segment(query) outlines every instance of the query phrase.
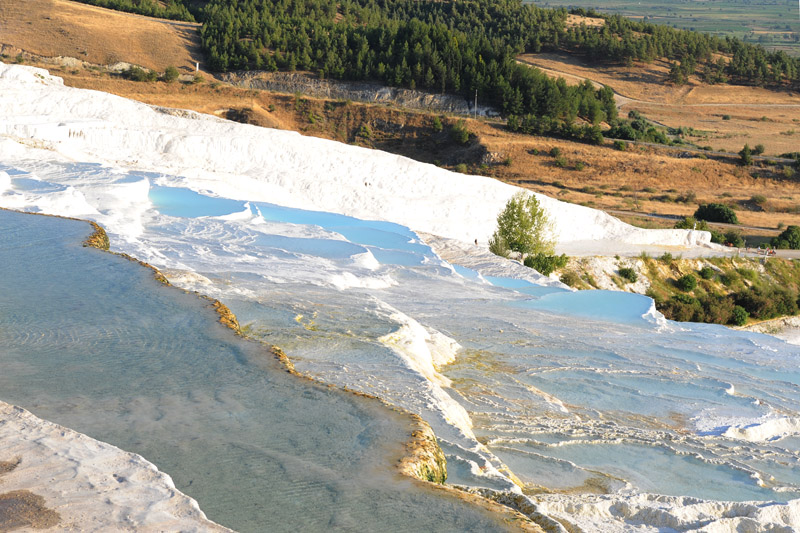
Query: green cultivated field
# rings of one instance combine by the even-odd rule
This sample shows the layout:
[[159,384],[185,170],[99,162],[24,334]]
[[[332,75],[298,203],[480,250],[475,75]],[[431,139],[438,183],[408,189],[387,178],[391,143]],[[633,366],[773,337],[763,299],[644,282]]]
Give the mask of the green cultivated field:
[[758,43],[770,49],[781,49],[793,55],[800,55],[800,9],[796,0],[717,0],[703,1],[679,0],[667,2],[663,0],[539,0],[533,1],[525,0],[540,7],[592,8],[599,12],[622,15],[629,18],[691,30],[725,36],[735,36],[747,42]]

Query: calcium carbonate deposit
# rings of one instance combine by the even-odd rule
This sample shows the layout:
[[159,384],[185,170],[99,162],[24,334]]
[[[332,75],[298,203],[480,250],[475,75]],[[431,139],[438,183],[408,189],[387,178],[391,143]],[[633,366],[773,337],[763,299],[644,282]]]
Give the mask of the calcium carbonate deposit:
[[[20,66],[0,66],[0,206],[91,219],[107,228],[113,248],[160,267],[174,284],[219,298],[235,312],[248,335],[281,346],[302,373],[376,395],[416,413],[433,426],[448,459],[449,482],[514,504],[553,531],[791,531],[800,526],[800,350],[766,335],[731,331],[720,326],[666,322],[645,296],[603,291],[573,292],[512,261],[494,257],[485,249],[499,211],[518,189],[487,178],[457,174],[398,156],[189,113],[179,116],[103,93],[67,88],[44,71]],[[709,244],[708,232],[637,229],[595,210],[538,197],[552,217],[560,249],[573,254],[638,252],[650,246],[682,246],[696,254]]]

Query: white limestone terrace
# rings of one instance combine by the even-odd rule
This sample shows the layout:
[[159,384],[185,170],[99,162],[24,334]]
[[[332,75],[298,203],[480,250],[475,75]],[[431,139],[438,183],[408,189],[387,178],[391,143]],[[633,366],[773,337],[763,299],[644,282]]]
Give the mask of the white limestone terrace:
[[142,457],[56,424],[38,418],[26,410],[0,401],[0,459],[17,466],[0,476],[0,491],[7,493],[15,491],[28,491],[44,498],[47,508],[59,514],[58,530],[70,529],[86,531],[134,530],[139,531],[200,531],[219,532],[231,531],[208,520],[195,501],[176,489],[171,478]]
[[[478,275],[510,277],[544,283],[533,271],[490,255],[484,245],[495,228],[495,217],[518,188],[483,177],[461,175],[401,157],[287,132],[247,126],[189,112],[171,113],[107,94],[64,87],[60,80],[36,68],[0,65],[0,160],[44,157],[83,164],[97,163],[101,173],[120,169],[164,174],[154,179],[159,186],[190,188],[210,196],[330,212],[402,224],[417,232],[442,259],[474,269]],[[716,531],[788,529],[800,523],[797,501],[764,505],[692,500],[677,496],[612,494],[608,496],[558,495],[539,499],[539,511],[575,524],[575,530],[664,531]],[[417,389],[403,389],[394,366],[388,366],[392,380],[378,383],[391,394],[391,385],[412,403],[432,405],[443,413],[435,431],[455,443],[461,430],[464,442],[473,443],[470,416],[445,393],[450,381],[436,370],[456,357],[457,341],[428,328],[421,316],[377,302],[378,316],[402,327],[378,340],[394,349],[412,371]],[[716,253],[706,232],[678,230],[647,230],[631,227],[602,212],[538,196],[553,218],[561,250],[573,255],[634,254],[663,246],[685,254]],[[63,180],[63,188],[17,208],[37,207],[67,215],[91,218],[110,228],[115,237],[135,242],[145,230],[142,216],[150,207],[146,180],[115,182],[115,195],[104,193],[105,181],[98,179],[97,185],[79,190]],[[774,421],[763,419],[762,431],[730,436],[742,442],[774,437],[776,433],[794,435],[799,427],[795,420]],[[165,235],[177,240],[178,233],[198,237],[194,249],[201,260],[208,255],[202,229],[215,229],[219,221],[204,219]],[[493,466],[464,444],[468,467]],[[355,380],[359,369],[375,373],[374,366],[352,364],[340,373]],[[376,266],[364,258],[352,270],[366,279]],[[245,224],[254,216],[250,208],[225,220]],[[200,276],[187,267],[179,273],[201,290]],[[304,271],[289,263],[280,271],[293,279]],[[4,195],[4,201],[29,202],[33,194]],[[12,178],[0,171],[0,194],[11,187]],[[560,398],[542,396],[554,410],[566,409]],[[389,287],[394,281],[378,285],[378,278],[353,287]],[[640,342],[663,332],[653,329],[642,334]],[[317,227],[310,236],[323,237],[325,232]],[[722,426],[714,421],[708,423],[710,430]],[[317,274],[317,262],[306,270]],[[275,277],[277,269],[261,268]],[[750,423],[727,424],[744,428]],[[332,284],[341,291],[346,284]],[[475,249],[473,239],[483,244]],[[119,204],[105,203],[110,197]],[[586,421],[575,421],[581,429]]]
[[[234,123],[190,112],[175,114],[109,94],[65,87],[62,80],[39,68],[0,64],[0,136],[39,147],[48,148],[70,158],[186,177],[192,185],[225,198],[272,202],[283,206],[331,212],[372,220],[388,220],[418,231],[458,240],[486,244],[496,225],[496,217],[510,197],[521,189],[492,179],[455,173],[399,156],[289,132]],[[711,246],[709,232],[682,230],[651,230],[632,227],[601,211],[536,195],[554,222],[554,235],[561,250],[573,255],[638,254],[642,247],[675,247],[686,249]]]

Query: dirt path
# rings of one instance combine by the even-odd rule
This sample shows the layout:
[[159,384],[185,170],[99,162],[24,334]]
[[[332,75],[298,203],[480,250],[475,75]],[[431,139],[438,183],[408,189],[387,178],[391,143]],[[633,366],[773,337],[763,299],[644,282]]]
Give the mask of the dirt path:
[[[663,220],[671,220],[678,221],[683,219],[684,217],[680,215],[675,215],[652,213],[646,213],[634,211],[610,209],[603,210],[613,216],[618,215],[634,216],[644,218]],[[751,230],[758,231],[774,232],[775,228],[736,224],[718,223],[714,223],[715,226],[721,227],[727,229]]]

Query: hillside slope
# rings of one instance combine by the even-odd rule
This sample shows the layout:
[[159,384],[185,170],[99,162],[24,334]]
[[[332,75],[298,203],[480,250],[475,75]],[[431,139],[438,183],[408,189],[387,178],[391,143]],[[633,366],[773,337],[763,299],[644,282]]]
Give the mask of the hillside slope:
[[[721,200],[738,210],[741,223],[766,229],[746,232],[749,240],[777,235],[779,225],[800,224],[800,188],[796,179],[797,171],[784,165],[762,164],[748,169],[735,164],[735,158],[707,158],[703,153],[692,155],[679,150],[637,146],[623,152],[564,140],[508,133],[498,122],[466,120],[466,127],[473,134],[466,146],[451,142],[448,132],[457,119],[437,114],[445,129],[437,129],[433,115],[337,100],[329,101],[229,87],[218,82],[194,84],[141,83],[126,81],[96,65],[70,66],[42,62],[72,86],[106,91],[156,105],[193,110],[263,126],[299,131],[304,134],[377,148],[472,174],[486,175],[567,201],[603,209],[681,216],[692,214],[699,203]],[[59,54],[91,59],[102,66],[110,50],[119,55],[114,58],[162,70],[166,64],[182,65],[186,73],[197,57],[197,37],[187,24],[155,20],[61,0],[30,0],[24,9],[10,0],[0,0],[4,24],[0,25],[0,43],[6,43],[6,61],[13,61],[19,49],[43,55]],[[687,124],[701,129],[709,118],[738,129],[743,137],[729,137],[726,129],[709,135],[718,137],[718,145],[764,142],[769,153],[780,147],[758,135],[769,135],[776,128],[791,132],[791,110],[738,107],[730,120],[723,120],[723,112],[700,107],[698,112],[686,113],[683,107],[669,108],[669,125]],[[158,50],[137,45],[120,47],[119,27],[150,42],[162,43]],[[646,94],[659,89],[660,80],[641,80],[637,90]],[[634,74],[605,69],[604,82],[612,83]],[[651,227],[670,227],[674,220],[630,220]],[[561,151],[565,165],[547,154],[554,148]],[[739,87],[738,91],[750,102],[749,91],[764,90]],[[788,115],[763,121],[760,113]],[[768,201],[757,205],[749,200],[762,194]],[[782,142],[795,138],[787,134],[779,136]],[[27,62],[37,59],[28,54],[21,58]],[[711,142],[698,137],[697,143]]]
[[64,0],[0,0],[0,45],[4,54],[14,56],[21,50],[48,57],[71,57],[91,63],[107,65],[119,62],[127,62],[161,71],[171,65],[179,68],[186,72],[194,71],[195,62],[202,62],[198,33],[199,24],[157,19],[124,13]]

